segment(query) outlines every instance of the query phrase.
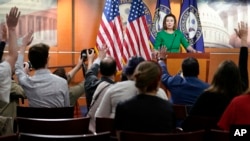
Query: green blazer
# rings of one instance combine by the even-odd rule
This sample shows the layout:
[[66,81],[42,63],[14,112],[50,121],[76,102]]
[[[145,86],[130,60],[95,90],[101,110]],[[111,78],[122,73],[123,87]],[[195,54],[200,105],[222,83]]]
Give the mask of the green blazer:
[[183,34],[180,30],[175,30],[174,33],[170,34],[165,31],[166,30],[162,30],[158,32],[156,38],[154,45],[154,48],[157,50],[159,50],[161,46],[165,46],[167,48],[167,52],[179,53],[180,51],[180,45],[181,45],[186,49],[189,45],[188,41],[187,40]]

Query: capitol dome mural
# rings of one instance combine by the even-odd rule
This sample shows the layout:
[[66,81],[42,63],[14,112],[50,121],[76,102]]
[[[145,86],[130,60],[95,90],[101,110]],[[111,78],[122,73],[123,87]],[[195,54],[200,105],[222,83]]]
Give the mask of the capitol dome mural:
[[223,21],[217,12],[213,9],[206,3],[200,3],[198,6],[200,19],[201,21],[202,28],[204,40],[205,47],[209,47],[226,48],[233,48],[231,47],[233,46],[229,45],[229,36],[230,36],[225,26]]

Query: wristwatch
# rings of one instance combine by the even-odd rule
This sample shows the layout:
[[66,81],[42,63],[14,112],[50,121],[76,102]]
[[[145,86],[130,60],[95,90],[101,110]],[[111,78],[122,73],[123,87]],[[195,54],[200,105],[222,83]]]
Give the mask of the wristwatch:
[[166,58],[164,58],[160,57],[159,59],[158,57],[158,61],[163,60],[161,61],[166,61]]

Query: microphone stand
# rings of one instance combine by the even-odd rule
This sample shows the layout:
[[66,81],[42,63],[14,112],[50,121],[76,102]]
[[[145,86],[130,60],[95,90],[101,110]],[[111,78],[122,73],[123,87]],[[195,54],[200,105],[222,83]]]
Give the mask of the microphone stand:
[[172,48],[172,47],[176,37],[176,33],[174,33],[174,37],[171,44],[170,49],[169,47],[170,53]]

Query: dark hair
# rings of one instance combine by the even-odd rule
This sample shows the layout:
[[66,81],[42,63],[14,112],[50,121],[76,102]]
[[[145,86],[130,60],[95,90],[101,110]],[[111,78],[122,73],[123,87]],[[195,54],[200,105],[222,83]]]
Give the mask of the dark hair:
[[242,88],[242,84],[241,79],[240,72],[237,66],[233,61],[229,60],[225,60],[220,64],[213,77],[213,79],[211,83],[211,85],[207,90],[215,93],[219,93],[226,94],[230,97],[232,98],[242,93],[243,92]]
[[120,81],[124,81],[128,80],[128,79],[127,75],[123,72],[122,71]]
[[102,61],[101,59],[100,66],[100,73],[104,76],[110,76],[115,74],[116,72],[116,61],[111,57],[108,57],[104,58]]
[[167,17],[173,17],[174,21],[174,25],[173,29],[175,30],[176,29],[176,25],[177,21],[175,15],[174,16],[171,12],[170,14],[168,14],[164,17],[162,25],[163,29],[166,30],[167,28],[166,21]]
[[197,59],[193,57],[189,57],[185,59],[184,59],[182,63],[182,68],[183,76],[193,76],[197,77],[199,74],[199,64]]
[[49,46],[43,43],[38,43],[40,44],[36,44],[30,47],[28,55],[28,58],[31,63],[33,68],[35,69],[44,68],[46,66],[48,59],[49,50]]
[[134,76],[135,76],[135,84],[138,89],[143,92],[150,92],[156,90],[157,90],[162,73],[161,69],[158,63],[151,61],[143,61],[145,62],[141,62],[136,68]]
[[136,68],[139,63],[144,61],[146,60],[142,57],[138,56],[134,56],[132,57],[128,60],[128,64],[127,65],[124,69],[124,73],[127,75],[133,75],[134,72]]
[[65,79],[66,81],[67,79],[66,72],[64,68],[60,67],[61,68],[58,68],[52,73],[60,77]]

